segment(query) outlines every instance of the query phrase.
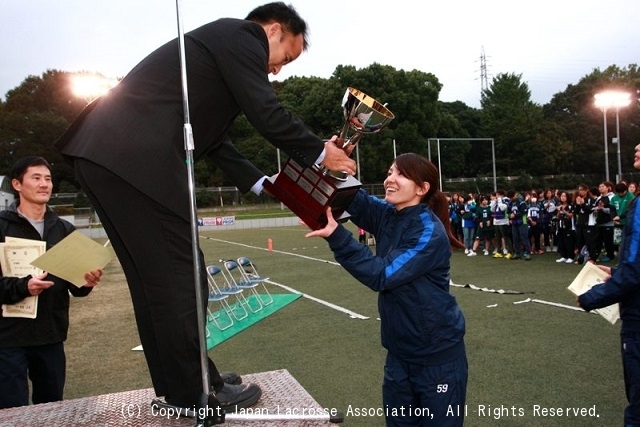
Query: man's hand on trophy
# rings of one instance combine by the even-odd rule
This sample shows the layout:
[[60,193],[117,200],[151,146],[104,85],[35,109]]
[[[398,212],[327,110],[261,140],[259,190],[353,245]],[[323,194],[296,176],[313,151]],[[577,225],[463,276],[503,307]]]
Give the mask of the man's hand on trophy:
[[335,142],[338,138],[335,136],[325,143],[325,156],[322,165],[331,171],[344,172],[350,175],[354,175],[356,171],[356,162],[348,156],[354,148],[352,147],[346,147],[344,150],[336,146]]

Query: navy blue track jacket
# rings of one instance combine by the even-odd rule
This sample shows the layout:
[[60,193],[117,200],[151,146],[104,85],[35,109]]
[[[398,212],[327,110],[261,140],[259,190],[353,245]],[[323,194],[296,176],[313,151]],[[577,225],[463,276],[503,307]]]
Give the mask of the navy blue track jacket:
[[612,272],[611,277],[602,284],[595,286],[590,290],[579,297],[579,301],[582,308],[588,311],[598,308],[602,308],[615,303],[619,303],[622,326],[622,331],[629,331],[640,332],[640,209],[638,209],[638,196],[631,203],[627,212],[627,222],[624,227],[622,244],[620,250],[619,265]]
[[376,257],[370,249],[353,239],[351,232],[340,225],[327,239],[336,259],[349,273],[366,286],[379,293],[378,302],[381,325],[381,344],[396,357],[410,363],[437,365],[456,358],[464,353],[465,320],[453,296],[449,293],[451,248],[449,240],[443,225],[434,213],[424,204],[408,207],[398,211],[390,204],[360,190],[347,208],[353,222],[376,236]]

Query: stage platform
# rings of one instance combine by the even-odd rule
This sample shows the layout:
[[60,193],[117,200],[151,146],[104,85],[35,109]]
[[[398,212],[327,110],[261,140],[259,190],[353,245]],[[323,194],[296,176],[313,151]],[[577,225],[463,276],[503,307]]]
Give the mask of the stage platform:
[[[146,427],[167,426],[172,427],[195,426],[195,419],[166,415],[151,410],[151,401],[156,398],[153,388],[129,391],[43,404],[0,410],[0,427],[31,426],[63,427],[80,426],[117,426]],[[316,415],[322,413],[322,407],[313,398],[295,379],[286,369],[260,373],[243,375],[243,382],[255,382],[262,388],[263,393],[260,401],[245,413],[229,415],[223,425],[236,426],[328,426],[334,425],[328,421],[306,418],[304,414]],[[283,420],[281,415],[301,415],[298,419]],[[258,418],[254,420],[240,419],[245,416]]]

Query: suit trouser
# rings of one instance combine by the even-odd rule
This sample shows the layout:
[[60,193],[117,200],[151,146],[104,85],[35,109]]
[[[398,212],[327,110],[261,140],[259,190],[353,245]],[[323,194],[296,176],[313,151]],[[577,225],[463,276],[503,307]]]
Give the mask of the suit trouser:
[[28,380],[31,380],[32,390],[32,404],[38,404],[63,400],[65,378],[66,360],[63,342],[53,344],[27,347],[0,348],[0,409],[29,405],[29,387]]
[[[178,406],[191,407],[197,404],[202,393],[202,380],[192,244],[190,223],[169,209],[156,202],[111,172],[91,162],[81,159],[75,159],[76,177],[94,206],[121,264],[129,286],[138,330],[154,388],[157,396],[164,396],[168,402]],[[213,362],[209,358],[209,373],[213,387],[217,392],[224,384]],[[200,250],[203,295],[208,295],[205,266],[203,255]],[[203,299],[203,310],[208,300]]]

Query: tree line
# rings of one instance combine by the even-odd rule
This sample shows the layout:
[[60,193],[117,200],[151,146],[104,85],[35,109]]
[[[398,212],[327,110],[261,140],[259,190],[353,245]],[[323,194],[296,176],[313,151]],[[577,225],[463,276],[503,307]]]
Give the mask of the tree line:
[[[637,98],[640,91],[640,71],[635,63],[622,68],[612,65],[604,70],[596,69],[554,96],[548,104],[539,105],[531,101],[530,89],[520,74],[499,73],[481,93],[481,108],[472,108],[461,102],[443,102],[438,100],[442,85],[434,74],[417,70],[398,70],[391,66],[374,63],[366,68],[340,65],[329,78],[309,77],[294,77],[272,83],[279,99],[315,133],[328,138],[339,131],[344,120],[340,103],[347,87],[354,87],[385,103],[396,117],[386,129],[376,135],[366,135],[359,144],[360,176],[363,184],[376,184],[382,182],[394,153],[415,152],[431,156],[432,160],[441,166],[443,179],[466,177],[490,177],[493,172],[491,144],[468,141],[472,138],[494,138],[496,174],[500,177],[521,177],[520,185],[531,187],[574,185],[573,181],[588,177],[596,182],[605,179],[603,113],[594,104],[594,94],[604,90],[623,90],[632,94],[632,104],[619,110],[622,170],[632,173],[633,149],[640,141],[640,110]],[[15,160],[25,155],[41,155],[54,164],[54,192],[75,192],[78,188],[71,168],[52,145],[88,102],[73,94],[69,78],[77,73],[49,69],[40,76],[29,76],[17,87],[7,92],[4,101],[0,100],[0,174],[6,174]],[[241,152],[268,175],[277,173],[277,152],[241,115],[230,131],[230,136]],[[196,185],[200,187],[221,187],[234,185],[213,165],[203,160],[196,164]],[[616,135],[615,111],[608,112],[609,168],[614,178],[617,172],[616,146],[610,142]],[[439,153],[427,144],[430,138],[442,138]],[[493,185],[490,179],[474,182],[469,190]],[[568,180],[558,182],[558,176]]]

